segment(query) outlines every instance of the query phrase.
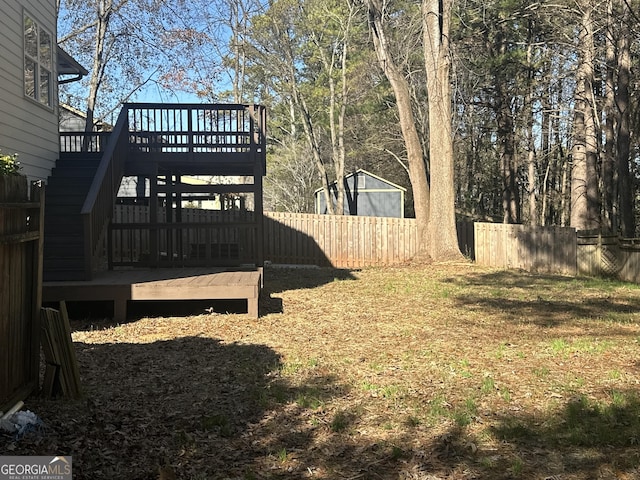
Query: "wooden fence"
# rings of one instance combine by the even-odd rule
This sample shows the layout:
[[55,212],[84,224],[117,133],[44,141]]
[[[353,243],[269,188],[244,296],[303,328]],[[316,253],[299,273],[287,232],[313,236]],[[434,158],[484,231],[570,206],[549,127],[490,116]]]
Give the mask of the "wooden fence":
[[569,227],[536,227],[491,223],[475,223],[475,248],[476,262],[482,265],[500,268],[517,268],[533,272],[577,276],[575,275],[613,278],[624,281],[640,283],[640,239],[627,239],[614,235],[604,235],[599,233],[579,232]]
[[311,264],[341,268],[359,268],[369,266],[397,265],[409,260],[415,255],[417,248],[417,228],[415,219],[406,219],[382,217],[340,216],[309,214],[269,212],[265,214],[265,259],[275,263],[288,264]]
[[576,253],[577,249],[575,229],[566,227],[534,227],[519,225],[476,222],[474,230],[475,234],[475,259],[478,264],[492,267],[522,269],[530,272],[571,275],[576,275]]
[[[417,246],[417,230],[415,220],[394,218],[281,213],[265,212],[264,235],[265,259],[274,263],[295,264],[309,264],[342,268],[359,268],[367,266],[400,264],[409,260],[415,255]],[[252,212],[226,212],[198,209],[182,209],[182,221],[190,226],[183,230],[183,243],[190,246],[189,256],[193,256],[193,246],[217,240],[200,235],[194,225],[200,224],[204,227],[208,224],[231,225],[239,220],[238,215],[253,215]],[[135,259],[149,250],[149,235],[129,236],[125,234],[117,233],[112,236],[112,254],[117,266],[119,260],[131,258],[134,264]],[[149,207],[136,205],[116,205],[113,232],[122,232],[118,224],[141,224],[149,221]],[[255,244],[236,228],[234,232],[225,232],[224,241],[237,245],[237,251],[245,251],[255,249]],[[159,221],[164,221],[164,209],[159,208]],[[163,236],[160,246],[161,251],[165,241]]]
[[577,238],[577,266],[579,274],[587,276],[595,276],[613,278],[634,283],[640,283],[640,239],[635,238],[623,238],[616,235],[590,234],[583,234],[579,232]]
[[[620,239],[616,236],[590,235],[568,227],[533,227],[521,225],[459,221],[457,226],[460,250],[481,265],[499,268],[515,268],[537,273],[612,277],[627,281],[640,283],[640,240]],[[309,264],[342,268],[396,265],[409,261],[417,252],[417,227],[415,219],[405,219],[378,217],[344,216],[265,212],[264,237],[265,260],[281,264]],[[199,209],[183,209],[183,221],[191,224],[226,223],[223,217],[243,214]],[[130,222],[148,222],[148,206],[122,205],[117,207],[115,221]],[[142,244],[133,244],[123,235],[113,241],[119,255],[127,256],[131,252],[144,252],[149,246]],[[185,243],[191,246],[209,242],[219,245],[221,239],[193,237],[194,232],[184,231]],[[255,248],[252,242],[243,242],[241,231],[225,236],[229,242],[237,244],[237,251]],[[159,215],[164,215],[160,208]]]
[[40,200],[44,198],[42,188],[34,185],[31,190],[31,200],[29,200],[26,176],[0,176],[0,411],[5,411],[19,400],[22,400],[38,387],[39,378],[40,326],[39,320],[41,299],[42,261],[43,210]]

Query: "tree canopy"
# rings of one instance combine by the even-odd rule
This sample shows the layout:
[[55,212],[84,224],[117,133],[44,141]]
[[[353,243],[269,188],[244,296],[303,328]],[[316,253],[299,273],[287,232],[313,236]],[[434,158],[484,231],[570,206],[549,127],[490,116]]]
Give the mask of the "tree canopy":
[[[441,206],[428,206],[437,197],[432,190],[444,176],[451,191],[443,205],[454,205],[458,216],[537,225],[564,225],[636,235],[640,145],[633,132],[640,131],[639,84],[635,76],[640,56],[640,0],[572,0],[536,1],[508,0],[439,2],[395,0],[269,0],[166,1],[160,0],[62,0],[59,33],[63,46],[87,65],[93,65],[92,76],[82,88],[63,92],[61,97],[105,116],[124,99],[139,99],[144,85],[154,84],[160,92],[186,92],[205,101],[226,101],[267,104],[270,112],[269,175],[266,180],[267,208],[307,212],[313,209],[313,190],[321,187],[329,197],[328,184],[361,167],[408,188],[406,212],[427,226],[431,212],[441,212]],[[439,162],[451,155],[450,167]],[[343,211],[337,201],[334,213]]]

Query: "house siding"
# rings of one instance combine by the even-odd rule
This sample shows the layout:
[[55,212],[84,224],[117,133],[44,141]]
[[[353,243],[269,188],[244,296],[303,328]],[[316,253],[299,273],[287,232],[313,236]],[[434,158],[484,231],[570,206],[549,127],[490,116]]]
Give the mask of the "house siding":
[[[0,81],[0,149],[3,154],[18,154],[22,172],[31,180],[46,179],[54,166],[59,152],[57,103],[57,77],[55,53],[56,23],[56,13],[55,0],[0,0]],[[52,79],[52,108],[46,107],[24,96],[23,57],[23,15],[25,11],[52,34],[54,41],[54,53]]]

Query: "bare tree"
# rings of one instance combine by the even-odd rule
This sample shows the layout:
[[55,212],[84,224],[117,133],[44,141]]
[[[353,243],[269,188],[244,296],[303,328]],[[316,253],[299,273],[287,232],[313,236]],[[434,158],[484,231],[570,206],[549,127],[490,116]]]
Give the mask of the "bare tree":
[[594,22],[593,18],[595,7],[589,0],[582,0],[579,5],[581,18],[580,31],[578,39],[579,57],[576,78],[573,149],[573,161],[571,173],[571,200],[570,225],[579,230],[595,229],[599,226],[598,217],[598,196],[596,166],[596,161],[598,154],[594,113],[596,108],[593,87],[594,75],[593,68],[595,56],[594,34],[593,30]]
[[422,4],[425,63],[427,82],[429,120],[429,145],[431,172],[431,191],[429,225],[429,252],[432,259],[439,261],[462,259],[458,244],[455,214],[454,168],[451,104],[450,63],[450,24],[452,0],[424,0]]
[[631,21],[631,9],[627,0],[621,0],[621,31],[618,43],[618,70],[617,93],[615,99],[616,107],[619,114],[618,121],[616,151],[616,162],[619,178],[620,212],[620,228],[622,234],[630,237],[635,234],[635,227],[633,207],[633,192],[631,175],[629,165],[631,135],[630,120],[630,79],[631,63],[629,26]]
[[389,48],[386,30],[386,15],[384,2],[379,0],[366,0],[369,14],[369,24],[378,61],[394,92],[401,130],[406,148],[409,176],[413,192],[415,216],[418,224],[418,234],[421,253],[427,255],[429,246],[428,230],[430,209],[430,189],[422,146],[416,125],[416,120],[412,111],[411,94],[404,72],[400,69],[392,55]]
[[59,39],[58,43],[64,46],[85,65],[91,65],[90,74],[86,81],[65,85],[63,94],[67,94],[86,109],[86,130],[93,130],[95,116],[99,115],[103,119],[118,108],[122,102],[130,98],[154,76],[165,53],[151,30],[149,18],[162,6],[162,2],[153,2],[149,0],[63,0],[60,5]]

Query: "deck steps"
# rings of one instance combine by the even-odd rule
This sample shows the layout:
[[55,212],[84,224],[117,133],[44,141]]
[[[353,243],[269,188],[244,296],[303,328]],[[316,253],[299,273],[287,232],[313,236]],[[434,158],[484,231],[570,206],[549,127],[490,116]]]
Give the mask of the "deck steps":
[[99,155],[93,154],[87,154],[86,158],[80,158],[76,155],[67,157],[62,153],[47,182],[45,207],[46,211],[44,226],[45,233],[44,240],[43,279],[47,281],[79,280],[86,279],[84,253],[84,228],[80,213],[100,161]]

